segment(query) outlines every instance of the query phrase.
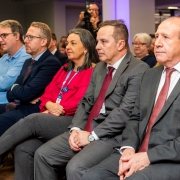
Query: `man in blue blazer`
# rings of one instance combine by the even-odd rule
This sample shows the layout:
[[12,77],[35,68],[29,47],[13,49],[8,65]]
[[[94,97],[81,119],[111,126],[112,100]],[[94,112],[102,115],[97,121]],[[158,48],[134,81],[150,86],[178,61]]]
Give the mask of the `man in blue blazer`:
[[43,93],[46,87],[50,82],[55,74],[61,66],[61,64],[57,58],[51,54],[49,50],[48,51],[48,46],[51,40],[51,31],[49,27],[45,24],[40,22],[33,22],[24,37],[24,41],[26,49],[26,52],[32,56],[32,59],[27,59],[24,64],[19,76],[16,81],[12,86],[7,92],[7,98],[10,103],[6,105],[0,105],[0,135],[2,135],[6,130],[20,119],[32,113],[39,112],[39,98]]

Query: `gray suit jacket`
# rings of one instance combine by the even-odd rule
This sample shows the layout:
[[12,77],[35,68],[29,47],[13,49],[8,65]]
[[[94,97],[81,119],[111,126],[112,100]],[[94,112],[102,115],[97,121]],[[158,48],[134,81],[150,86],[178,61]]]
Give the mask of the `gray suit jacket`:
[[[151,132],[149,141],[149,145],[148,156],[151,163],[156,163],[164,161],[169,161],[180,162],[180,80],[179,80],[165,103],[165,104],[153,126]],[[122,135],[123,141],[118,145],[123,146],[131,146],[137,151],[139,148],[145,135],[148,122],[153,108],[158,87],[163,69],[163,65],[149,70],[144,74],[140,90],[131,118],[127,123],[126,127]]]
[[[99,114],[99,116],[93,120],[93,129],[99,138],[108,138],[113,137],[117,135],[120,135],[125,126],[126,122],[129,118],[133,108],[137,95],[137,93],[143,73],[150,67],[147,64],[133,57],[133,56],[129,51],[122,61],[113,78],[107,91],[105,99],[105,108],[106,112],[102,114]],[[80,103],[73,119],[72,124],[69,128],[74,127],[78,127],[84,129],[86,123],[91,109],[99,93],[103,83],[103,81],[107,73],[107,63],[101,62],[95,66],[89,87],[84,97]]]

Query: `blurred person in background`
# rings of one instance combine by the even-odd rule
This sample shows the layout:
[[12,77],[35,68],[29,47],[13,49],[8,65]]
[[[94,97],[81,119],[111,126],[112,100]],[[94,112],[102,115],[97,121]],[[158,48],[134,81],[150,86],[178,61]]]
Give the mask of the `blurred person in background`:
[[77,23],[76,28],[84,28],[90,31],[94,38],[96,39],[97,32],[98,28],[98,25],[101,23],[100,19],[99,15],[100,17],[100,8],[98,4],[94,2],[90,2],[90,3],[86,11],[82,11],[79,16],[78,22]]
[[57,39],[55,33],[51,33],[51,41],[48,48],[52,54],[56,56],[59,60],[61,63],[61,65],[63,65],[68,61],[67,56],[66,56],[60,52],[57,48]]
[[155,34],[149,34],[149,36],[150,36],[152,40],[151,45],[149,49],[149,54],[155,56],[154,53],[155,39],[156,41]]
[[57,48],[59,51],[60,52],[65,55],[67,55],[66,52],[66,43],[62,42],[59,42],[57,46]]
[[67,37],[65,36],[63,36],[61,37],[59,42],[63,42],[66,43],[67,39]]
[[143,61],[149,65],[151,69],[153,67],[154,67],[157,61],[156,60],[155,56],[149,54],[149,52],[152,40],[150,36],[146,33],[139,33],[135,35],[133,39],[133,44],[132,42],[134,53],[136,58]]

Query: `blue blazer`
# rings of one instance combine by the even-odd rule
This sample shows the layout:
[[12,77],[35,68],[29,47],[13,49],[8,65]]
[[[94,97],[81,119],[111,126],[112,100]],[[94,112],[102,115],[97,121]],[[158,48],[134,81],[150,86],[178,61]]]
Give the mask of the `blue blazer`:
[[20,105],[16,107],[26,116],[32,113],[39,112],[39,106],[40,102],[39,102],[35,104],[30,104],[29,102],[39,97],[43,94],[46,87],[50,82],[56,73],[60,68],[61,67],[61,63],[59,61],[55,56],[51,54],[49,50],[46,50],[39,59],[33,66],[32,70],[28,75],[28,76],[25,81],[23,81],[25,73],[26,73],[27,69],[31,62],[31,59],[27,59],[24,64],[20,73],[15,83],[15,84],[19,84],[12,89],[12,92],[10,88],[7,92],[7,98],[9,102],[13,102],[16,100],[20,101]]

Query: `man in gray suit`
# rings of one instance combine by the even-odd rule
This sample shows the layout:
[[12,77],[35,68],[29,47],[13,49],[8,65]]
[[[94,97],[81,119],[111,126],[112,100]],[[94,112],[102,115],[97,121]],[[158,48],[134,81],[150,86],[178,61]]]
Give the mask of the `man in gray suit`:
[[[49,141],[38,149],[35,154],[35,179],[57,179],[58,166],[63,167],[67,166],[66,168],[67,180],[77,180],[81,179],[83,173],[88,169],[100,162],[111,154],[113,150],[113,147],[116,143],[121,141],[121,131],[123,130],[126,123],[126,119],[129,119],[131,113],[136,99],[140,81],[144,72],[148,69],[148,65],[134,58],[134,57],[128,50],[128,31],[126,26],[122,22],[114,20],[115,21],[106,21],[101,24],[97,36],[97,44],[96,48],[98,52],[101,62],[96,65],[91,80],[91,82],[85,95],[80,104],[69,128],[70,132],[69,131]],[[97,102],[99,98],[102,98],[102,94],[105,90],[106,93],[97,115],[95,116],[90,124],[92,126],[92,130],[87,130],[86,128],[87,120],[89,122],[88,116],[92,115],[92,111],[98,107]],[[107,77],[110,71],[106,71],[110,65],[114,70],[111,76],[112,80],[106,92],[103,85],[107,83]]]
[[158,62],[159,62],[163,65],[146,71],[142,79],[139,93],[133,112],[130,119],[127,123],[126,127],[122,134],[123,141],[117,145],[117,152],[116,152],[99,164],[84,174],[83,180],[98,180],[102,179],[111,180],[121,180],[125,179],[130,180],[180,180],[180,98],[180,31],[180,17],[171,17],[160,24],[156,32],[155,53]]

